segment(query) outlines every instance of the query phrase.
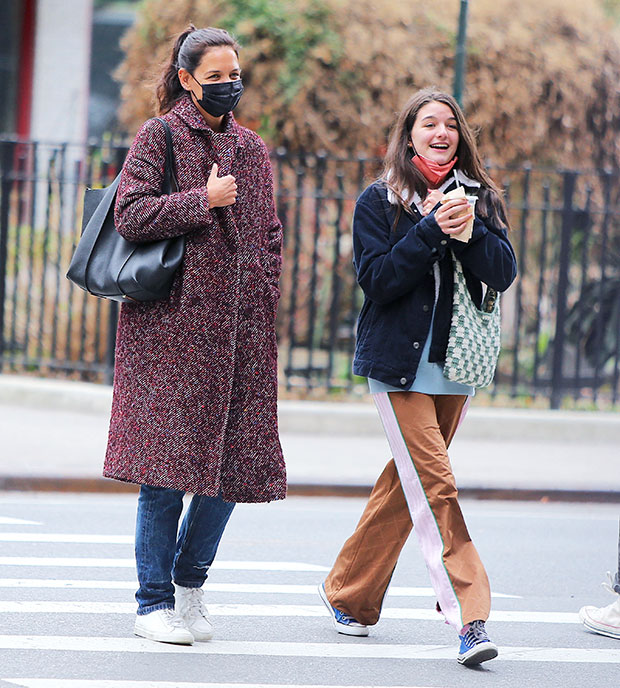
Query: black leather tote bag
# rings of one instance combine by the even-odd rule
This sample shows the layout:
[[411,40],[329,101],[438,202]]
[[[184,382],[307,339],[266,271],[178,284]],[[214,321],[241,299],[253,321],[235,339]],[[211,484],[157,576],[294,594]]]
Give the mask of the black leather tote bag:
[[[118,233],[114,225],[114,206],[120,178],[120,172],[110,186],[103,189],[87,189],[85,193],[82,227],[82,234],[70,263],[67,278],[93,295],[121,302],[128,300],[143,301],[168,299],[175,273],[184,258],[185,236],[142,243],[137,243],[126,240]],[[175,177],[171,133],[168,125],[163,119],[157,118],[164,126],[166,135],[166,165],[162,193],[167,195],[178,188]]]

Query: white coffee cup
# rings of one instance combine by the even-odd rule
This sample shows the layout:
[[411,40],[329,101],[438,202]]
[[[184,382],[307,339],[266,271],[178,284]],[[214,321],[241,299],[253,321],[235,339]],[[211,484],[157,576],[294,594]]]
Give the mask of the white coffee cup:
[[472,212],[475,212],[475,207],[477,199],[477,196],[472,195],[468,195],[465,197],[469,204],[472,208]]
[[471,237],[473,229],[473,222],[475,210],[475,205],[477,200],[477,196],[472,196],[466,195],[465,197],[468,202],[471,209],[472,217],[468,222],[465,228],[461,233],[452,235],[453,239],[464,242],[468,242]]

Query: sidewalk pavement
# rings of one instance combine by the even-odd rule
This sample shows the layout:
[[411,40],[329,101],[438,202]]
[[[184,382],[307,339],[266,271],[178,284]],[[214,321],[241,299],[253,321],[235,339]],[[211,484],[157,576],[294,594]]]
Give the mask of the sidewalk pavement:
[[[451,447],[450,456],[461,495],[490,498],[568,499],[620,502],[620,413],[475,408],[475,400]],[[0,375],[0,427],[3,448],[0,454],[0,489],[26,489],[88,491],[123,491],[137,488],[100,477],[106,442],[112,388],[100,385],[5,375]],[[281,437],[288,469],[290,494],[366,495],[391,454],[372,403],[351,403],[280,401],[279,409]]]

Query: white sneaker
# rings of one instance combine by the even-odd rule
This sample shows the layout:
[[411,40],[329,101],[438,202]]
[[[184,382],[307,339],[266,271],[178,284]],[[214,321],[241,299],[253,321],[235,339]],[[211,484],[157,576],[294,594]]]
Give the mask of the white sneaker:
[[213,636],[214,628],[209,616],[208,611],[203,601],[203,592],[202,588],[189,588],[180,586],[175,584],[175,608],[177,613],[193,636],[195,641],[209,641]]
[[585,606],[580,609],[579,616],[582,622],[587,629],[595,633],[618,639],[620,639],[620,596],[613,588],[610,574],[608,572],[609,584],[603,582],[603,586],[616,596],[616,601],[605,607],[597,608],[593,606]]
[[137,615],[134,630],[134,634],[141,637],[160,642],[185,645],[192,645],[194,641],[194,636],[185,625],[182,619],[178,618],[173,609],[168,608],[154,611],[144,615]]

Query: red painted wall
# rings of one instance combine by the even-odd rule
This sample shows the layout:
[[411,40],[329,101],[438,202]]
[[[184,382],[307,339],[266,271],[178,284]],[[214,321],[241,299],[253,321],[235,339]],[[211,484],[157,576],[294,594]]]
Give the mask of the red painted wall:
[[24,0],[19,57],[18,103],[16,128],[18,137],[23,138],[28,138],[30,134],[30,126],[32,102],[32,92],[34,68],[36,13],[36,0]]

